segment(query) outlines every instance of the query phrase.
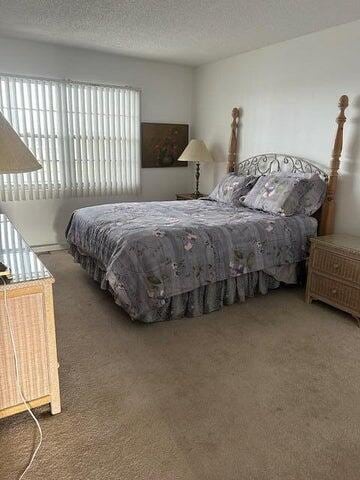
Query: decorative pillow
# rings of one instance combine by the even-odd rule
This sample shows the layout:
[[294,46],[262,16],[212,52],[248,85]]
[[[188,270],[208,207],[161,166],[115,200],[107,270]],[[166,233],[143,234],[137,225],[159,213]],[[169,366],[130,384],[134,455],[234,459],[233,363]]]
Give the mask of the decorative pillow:
[[229,173],[223,177],[208,197],[219,202],[229,203],[233,204],[237,206],[241,205],[241,198],[248,193],[257,181],[258,177],[250,175],[248,176],[239,176],[234,173]]
[[313,174],[307,181],[309,187],[304,195],[301,200],[297,213],[302,213],[309,216],[313,214],[320,209],[324,201],[326,196],[327,186],[326,182],[317,174]]
[[322,180],[318,174],[304,175],[305,176],[293,175],[267,175],[260,178],[252,189],[242,200],[244,205],[250,208],[259,209],[267,212],[289,216],[296,214],[302,214],[311,215],[319,209],[325,197],[326,191],[326,183]]

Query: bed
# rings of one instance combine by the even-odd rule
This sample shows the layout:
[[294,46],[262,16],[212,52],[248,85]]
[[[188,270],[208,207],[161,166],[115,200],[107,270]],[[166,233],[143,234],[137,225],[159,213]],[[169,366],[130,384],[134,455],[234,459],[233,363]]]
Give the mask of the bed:
[[264,294],[284,283],[297,283],[299,276],[300,267],[308,255],[309,239],[319,233],[329,234],[333,230],[336,184],[342,145],[343,125],[345,121],[344,112],[348,102],[344,95],[339,102],[340,111],[331,167],[329,174],[306,160],[289,155],[273,154],[257,155],[237,164],[237,150],[239,109],[233,109],[228,164],[228,172],[235,172],[241,175],[263,175],[282,172],[319,174],[327,183],[326,198],[320,211],[313,216],[302,215],[282,216],[240,206],[235,206],[214,201],[210,198],[187,201],[147,202],[120,203],[83,208],[74,212],[69,223],[66,234],[72,256],[103,288],[111,292],[116,303],[126,311],[132,320],[148,323],[185,317],[191,317],[218,310],[224,305],[240,302],[259,292]]

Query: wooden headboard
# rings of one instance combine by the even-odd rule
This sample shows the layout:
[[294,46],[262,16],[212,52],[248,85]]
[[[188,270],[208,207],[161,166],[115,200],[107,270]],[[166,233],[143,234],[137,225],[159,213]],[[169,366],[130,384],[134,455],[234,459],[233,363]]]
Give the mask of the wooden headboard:
[[286,154],[276,154],[274,153],[258,155],[247,159],[238,164],[237,160],[238,142],[238,136],[240,112],[240,108],[233,108],[232,113],[231,131],[227,169],[228,172],[237,172],[243,174],[253,174],[264,175],[274,172],[289,172],[318,173],[327,183],[327,191],[325,200],[320,212],[318,214],[319,220],[319,235],[327,235],[333,233],[335,213],[335,199],[339,166],[343,143],[343,127],[346,120],[344,112],[348,105],[348,97],[344,95],[339,98],[339,106],[340,112],[336,119],[336,123],[338,124],[334,144],[330,169],[329,173],[325,172],[315,165],[301,158]]

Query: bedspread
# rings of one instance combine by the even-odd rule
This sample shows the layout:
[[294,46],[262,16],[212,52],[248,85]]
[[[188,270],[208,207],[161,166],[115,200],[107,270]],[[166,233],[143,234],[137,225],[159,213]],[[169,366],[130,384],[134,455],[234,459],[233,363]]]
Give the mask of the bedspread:
[[79,209],[74,212],[67,229],[67,241],[82,254],[93,258],[106,273],[106,278],[117,302],[135,319],[149,311],[162,306],[167,298],[196,289],[201,286],[274,266],[289,264],[304,260],[307,256],[310,236],[316,236],[317,222],[314,218],[303,215],[285,217],[202,199],[200,200],[109,204]]

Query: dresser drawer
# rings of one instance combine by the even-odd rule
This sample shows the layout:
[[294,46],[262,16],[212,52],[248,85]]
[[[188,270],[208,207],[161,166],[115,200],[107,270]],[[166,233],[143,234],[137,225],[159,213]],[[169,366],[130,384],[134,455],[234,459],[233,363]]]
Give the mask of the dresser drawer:
[[312,266],[314,270],[342,279],[359,284],[360,284],[360,261],[342,256],[322,248],[316,247],[314,250],[314,254],[312,262]]
[[318,295],[328,300],[333,303],[343,306],[360,313],[360,289],[345,285],[336,280],[329,279],[313,272],[311,276],[310,294]]

